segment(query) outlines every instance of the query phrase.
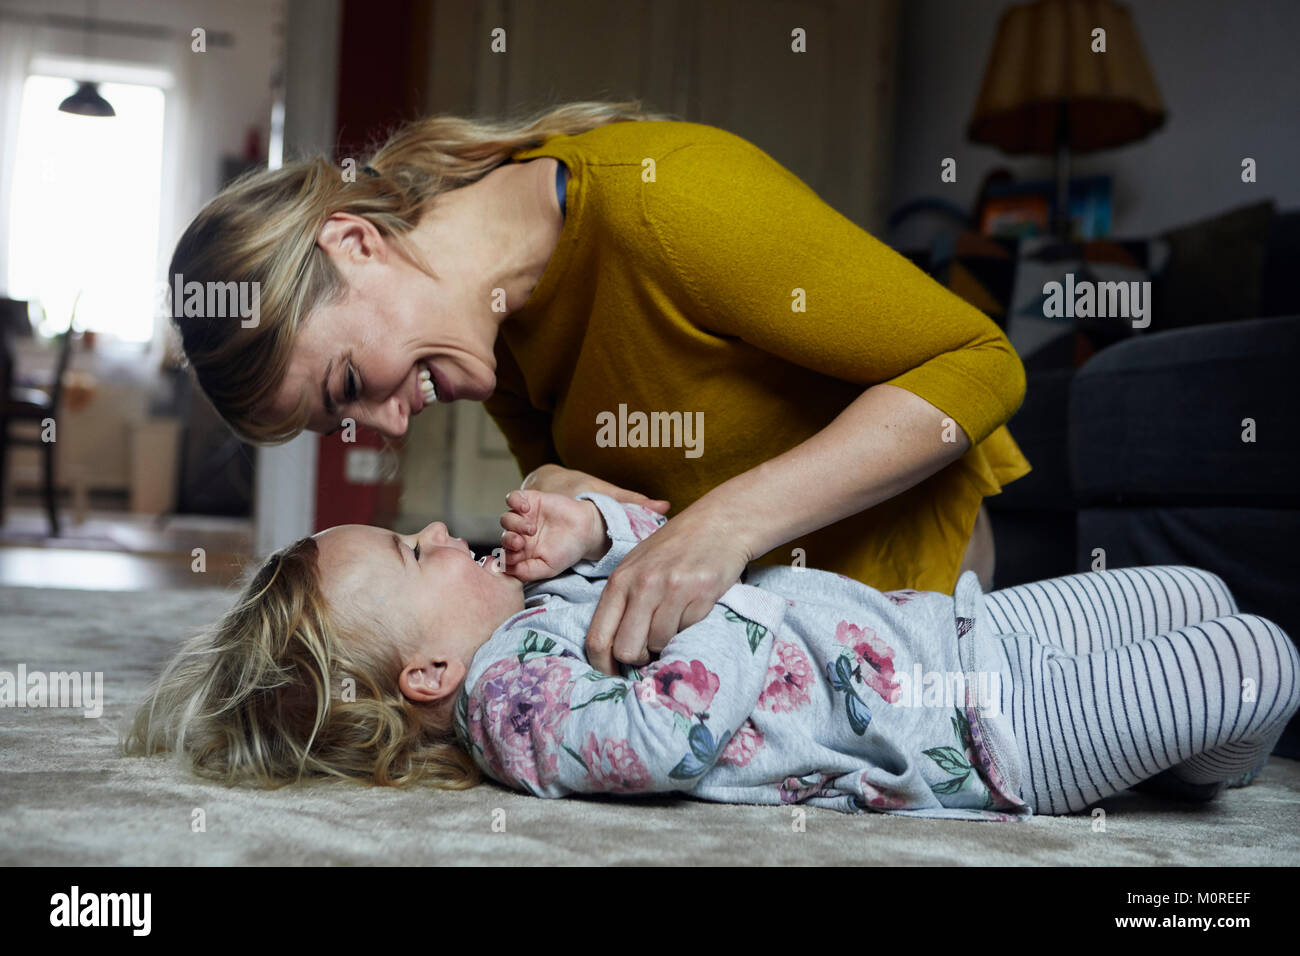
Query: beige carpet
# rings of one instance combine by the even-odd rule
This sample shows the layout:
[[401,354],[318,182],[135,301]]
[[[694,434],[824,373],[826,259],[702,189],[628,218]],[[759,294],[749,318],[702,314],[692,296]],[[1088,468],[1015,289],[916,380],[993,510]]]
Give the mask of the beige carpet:
[[[1131,792],[1104,801],[1105,831],[1096,831],[1090,817],[1040,817],[1026,824],[929,821],[874,814],[852,816],[809,808],[803,833],[794,831],[791,808],[717,805],[680,798],[573,798],[551,802],[514,794],[490,783],[466,793],[391,790],[330,783],[270,792],[223,788],[185,776],[163,761],[118,757],[117,733],[172,646],[225,609],[232,597],[219,591],[136,593],[0,588],[0,669],[104,671],[104,716],[87,720],[77,711],[0,708],[0,865],[191,864],[809,864],[1300,865],[1300,762],[1275,758],[1251,787],[1229,791],[1209,805],[1174,804]],[[206,832],[191,832],[194,809],[205,812]]]

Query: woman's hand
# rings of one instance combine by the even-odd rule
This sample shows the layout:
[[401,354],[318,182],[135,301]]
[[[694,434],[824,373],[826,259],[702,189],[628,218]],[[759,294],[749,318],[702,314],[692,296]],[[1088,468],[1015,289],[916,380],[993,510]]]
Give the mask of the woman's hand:
[[670,501],[659,499],[651,499],[640,493],[624,489],[584,472],[552,464],[545,464],[534,470],[522,481],[521,490],[534,490],[554,493],[571,498],[583,492],[591,492],[603,494],[619,502],[639,504],[661,514],[667,514],[670,507]]
[[728,533],[726,523],[710,518],[706,512],[688,508],[633,548],[609,577],[589,627],[586,646],[590,664],[605,673],[618,674],[616,660],[637,667],[649,662],[651,654],[659,654],[677,633],[705,618],[719,597],[739,579],[751,557],[745,546]]
[[500,519],[506,573],[524,582],[552,577],[563,572],[585,557],[600,557],[596,553],[607,540],[599,510],[593,503],[547,492],[514,490],[507,495],[506,501],[510,508]]

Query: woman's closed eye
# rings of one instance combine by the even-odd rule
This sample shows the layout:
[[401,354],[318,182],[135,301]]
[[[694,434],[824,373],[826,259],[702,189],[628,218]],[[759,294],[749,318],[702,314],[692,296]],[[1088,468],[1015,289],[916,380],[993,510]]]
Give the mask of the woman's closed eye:
[[357,401],[358,391],[357,376],[350,362],[346,368],[345,381],[344,398],[346,402],[351,403]]

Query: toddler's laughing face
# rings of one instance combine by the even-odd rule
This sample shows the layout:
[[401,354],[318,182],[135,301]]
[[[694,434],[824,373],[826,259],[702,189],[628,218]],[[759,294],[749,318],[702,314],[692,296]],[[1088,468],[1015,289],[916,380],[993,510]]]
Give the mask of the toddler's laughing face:
[[524,608],[523,584],[498,569],[491,553],[477,560],[464,540],[451,537],[444,523],[433,522],[415,535],[400,535],[381,528],[359,525],[340,526],[318,533],[320,583],[325,597],[341,616],[374,639],[390,641],[404,661],[400,683],[404,694],[414,701],[433,702],[447,700],[459,687],[477,650],[503,621]]

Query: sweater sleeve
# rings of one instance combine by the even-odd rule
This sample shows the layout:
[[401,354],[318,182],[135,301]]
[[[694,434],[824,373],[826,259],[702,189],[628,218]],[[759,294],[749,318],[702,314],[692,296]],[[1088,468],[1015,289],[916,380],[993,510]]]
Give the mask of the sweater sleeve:
[[597,561],[580,560],[571,570],[584,577],[591,579],[607,578],[635,546],[667,522],[667,518],[643,506],[632,503],[622,503],[603,494],[592,492],[585,492],[575,496],[577,500],[590,500],[597,506],[603,519],[609,544],[608,551]]
[[718,139],[681,148],[660,159],[655,181],[641,187],[644,215],[683,287],[700,312],[697,324],[707,331],[740,340],[802,367],[864,386],[885,383],[908,389],[950,415],[976,445],[1009,419],[1024,398],[1025,376],[1021,360],[994,321],[828,205],[809,187],[757,147],[729,133]]
[[733,601],[761,620],[747,618],[720,601],[706,618],[676,635],[658,660],[625,678],[603,674],[568,652],[550,653],[560,644],[533,630],[519,627],[518,653],[497,662],[484,672],[464,701],[462,717],[470,751],[487,773],[505,785],[546,798],[578,792],[656,792],[693,789],[752,712],[763,689],[775,638],[784,610],[784,599],[741,585],[731,590],[752,600]]

